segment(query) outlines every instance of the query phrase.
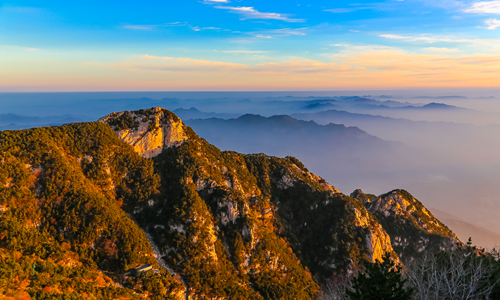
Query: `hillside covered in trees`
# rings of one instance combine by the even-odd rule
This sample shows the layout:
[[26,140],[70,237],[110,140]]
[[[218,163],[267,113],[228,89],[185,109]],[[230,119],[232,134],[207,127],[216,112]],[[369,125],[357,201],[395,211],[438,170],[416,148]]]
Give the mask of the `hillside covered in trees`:
[[[347,197],[308,169],[294,157],[279,158],[260,154],[244,154],[220,150],[200,137],[171,112],[160,108],[114,113],[95,122],[0,133],[0,296],[45,299],[121,298],[188,299],[314,299],[319,295],[320,287],[332,278],[362,269],[364,261],[377,261],[387,253],[396,262],[419,257],[424,251],[413,239],[425,241],[427,249],[449,249],[460,243],[454,234],[436,219],[406,191],[396,191],[377,197],[359,192]],[[147,264],[154,270],[134,274],[130,269]]]

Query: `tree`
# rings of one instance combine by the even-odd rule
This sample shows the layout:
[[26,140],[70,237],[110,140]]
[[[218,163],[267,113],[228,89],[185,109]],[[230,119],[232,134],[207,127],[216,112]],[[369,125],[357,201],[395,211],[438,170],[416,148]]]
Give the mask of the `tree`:
[[417,291],[417,295],[416,299],[421,300],[444,299],[470,300],[475,299],[493,299],[492,294],[499,280],[495,275],[496,267],[496,259],[493,255],[477,249],[469,243],[465,246],[458,245],[455,249],[447,251],[442,251],[436,254],[426,253],[419,259],[411,263],[407,264],[406,276]]
[[390,258],[390,254],[386,253],[383,258],[382,262],[378,261],[373,263],[366,261],[364,262],[365,271],[358,274],[353,280],[352,290],[347,289],[346,292],[348,299],[353,300],[410,300],[414,292],[413,288],[405,287],[406,280],[402,278],[401,269],[401,265],[397,264]]

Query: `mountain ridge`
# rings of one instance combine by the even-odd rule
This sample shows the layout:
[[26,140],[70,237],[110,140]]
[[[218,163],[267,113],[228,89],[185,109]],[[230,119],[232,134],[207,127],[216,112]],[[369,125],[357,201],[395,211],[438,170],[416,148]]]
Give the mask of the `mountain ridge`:
[[[18,131],[0,132],[1,173],[0,180],[0,202],[5,210],[0,213],[0,254],[8,256],[11,263],[19,268],[12,274],[21,280],[33,281],[21,291],[35,297],[50,297],[60,293],[72,293],[75,298],[90,292],[93,298],[105,297],[153,298],[160,295],[170,299],[314,299],[319,289],[318,284],[334,275],[356,271],[365,259],[374,261],[388,251],[396,261],[406,254],[396,252],[391,244],[390,223],[383,225],[359,200],[341,193],[322,178],[312,173],[295,157],[280,158],[261,154],[243,154],[232,151],[222,151],[201,138],[171,112],[160,107],[146,110],[114,113],[94,122]],[[125,278],[123,274],[129,269],[148,263],[160,272]],[[67,284],[67,275],[87,271],[93,279],[84,284],[76,277],[70,280],[73,286]],[[64,268],[58,257],[74,257],[74,262]],[[28,271],[36,260],[38,276],[32,277]],[[48,252],[36,246],[38,241],[56,251]]]

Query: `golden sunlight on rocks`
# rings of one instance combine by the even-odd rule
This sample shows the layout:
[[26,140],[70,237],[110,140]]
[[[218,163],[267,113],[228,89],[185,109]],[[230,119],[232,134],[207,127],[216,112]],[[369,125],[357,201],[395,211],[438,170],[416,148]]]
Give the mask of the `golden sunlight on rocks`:
[[[163,108],[156,107],[151,109],[141,111],[113,113],[100,119],[100,121],[111,125],[121,140],[132,146],[137,153],[146,158],[151,158],[156,156],[161,153],[164,148],[168,148],[174,146],[180,146],[183,142],[187,140],[187,136],[185,132],[185,125],[180,120]],[[120,129],[113,125],[113,120],[117,120],[125,114],[123,113],[128,113],[134,119],[136,127]]]

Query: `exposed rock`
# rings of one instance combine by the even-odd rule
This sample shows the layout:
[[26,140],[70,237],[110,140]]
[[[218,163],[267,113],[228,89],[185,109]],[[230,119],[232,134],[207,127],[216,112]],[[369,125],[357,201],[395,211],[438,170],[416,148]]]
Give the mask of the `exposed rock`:
[[359,200],[364,204],[370,202],[370,198],[365,194],[363,192],[361,189],[357,189],[351,193],[350,196],[351,197],[355,199]]
[[[392,245],[395,251],[401,256],[406,259],[411,259],[415,256],[424,251],[438,251],[442,249],[450,249],[461,243],[457,236],[447,227],[437,219],[416,199],[410,194],[403,190],[394,190],[369,201],[364,203],[369,212],[377,216],[383,227],[392,238]],[[358,200],[362,196],[361,192],[354,195]]]
[[[147,158],[151,158],[156,156],[162,152],[164,148],[182,145],[188,138],[186,132],[186,126],[175,115],[164,109],[159,107],[155,107],[147,110],[129,111],[114,113],[99,119],[99,121],[110,125],[116,132],[120,139],[129,144],[142,156]],[[130,116],[135,123],[135,127],[122,129],[119,125],[114,125],[119,119],[127,115]]]
[[394,252],[389,235],[387,233],[378,222],[374,221],[372,216],[365,210],[361,211],[353,206],[356,218],[355,222],[356,226],[358,226],[369,229],[369,233],[366,235],[366,239],[367,247],[369,251],[369,260],[373,262],[381,260],[386,252],[393,253]]
[[366,238],[367,242],[367,246],[370,252],[370,256],[369,259],[373,262],[378,261],[382,261],[384,254],[388,252],[391,253],[394,251],[392,246],[391,241],[389,236],[379,223],[372,223],[369,229],[369,233]]

